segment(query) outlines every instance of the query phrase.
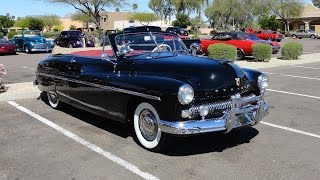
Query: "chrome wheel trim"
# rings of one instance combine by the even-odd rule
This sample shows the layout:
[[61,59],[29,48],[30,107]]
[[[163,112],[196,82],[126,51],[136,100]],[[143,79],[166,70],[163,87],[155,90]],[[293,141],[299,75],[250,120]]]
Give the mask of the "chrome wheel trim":
[[311,35],[310,39],[311,38],[312,39],[316,39],[315,35]]
[[57,108],[59,104],[59,99],[57,95],[58,94],[52,91],[48,91],[50,92],[47,92],[47,96],[50,106],[54,108]]
[[151,111],[147,109],[145,109],[140,113],[139,118],[139,128],[142,135],[147,141],[152,141],[156,138],[158,130],[158,127],[157,120]]
[[237,50],[237,60],[241,60],[243,57],[243,53],[239,50]]
[[27,53],[29,53],[29,50],[27,46],[25,49],[26,54]]
[[144,110],[148,110],[148,111],[152,112],[153,115],[157,123],[160,121],[158,114],[156,110],[151,104],[144,102],[138,105],[134,113],[134,120],[133,124],[135,133],[138,140],[140,144],[144,147],[148,149],[152,149],[156,148],[159,144],[161,139],[162,132],[161,131],[159,127],[158,129],[158,123],[157,125],[155,137],[152,141],[148,140],[144,137],[142,132],[140,128],[140,116]]
[[68,48],[73,48],[73,46],[74,45],[70,44],[69,43]]

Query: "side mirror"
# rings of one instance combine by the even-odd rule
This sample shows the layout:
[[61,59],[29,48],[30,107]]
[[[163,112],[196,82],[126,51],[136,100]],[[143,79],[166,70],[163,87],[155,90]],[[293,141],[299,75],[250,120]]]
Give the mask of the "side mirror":
[[190,54],[194,56],[196,56],[198,51],[200,51],[201,48],[199,44],[197,43],[192,43],[190,46]]

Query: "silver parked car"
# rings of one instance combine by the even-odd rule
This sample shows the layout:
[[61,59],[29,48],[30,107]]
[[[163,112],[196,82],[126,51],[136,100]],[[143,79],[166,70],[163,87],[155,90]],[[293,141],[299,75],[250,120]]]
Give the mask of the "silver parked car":
[[309,38],[314,39],[318,38],[319,40],[320,36],[320,33],[318,33],[312,30],[308,30],[300,29],[302,30],[298,30],[294,32],[290,32],[288,35],[289,37],[298,38]]

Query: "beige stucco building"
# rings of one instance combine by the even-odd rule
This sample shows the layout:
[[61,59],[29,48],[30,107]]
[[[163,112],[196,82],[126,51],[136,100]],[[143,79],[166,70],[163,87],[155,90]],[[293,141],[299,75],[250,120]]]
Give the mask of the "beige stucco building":
[[[288,19],[289,25],[289,30],[292,31],[303,29],[307,30],[309,29],[313,30],[317,32],[320,32],[320,9],[316,7],[311,4],[306,4],[304,7],[304,9],[301,16],[297,18],[290,18]],[[284,24],[282,29],[284,30]]]
[[101,26],[103,30],[114,30],[115,28],[114,23],[115,25],[115,21],[123,21],[128,20],[132,17],[133,13],[129,12],[101,12],[100,15],[101,15],[100,22]]
[[69,29],[71,25],[78,27],[76,28],[84,28],[83,23],[78,21],[73,21],[72,19],[66,18],[62,18],[58,20],[62,21],[61,22],[63,27],[64,27],[63,30],[69,30]]

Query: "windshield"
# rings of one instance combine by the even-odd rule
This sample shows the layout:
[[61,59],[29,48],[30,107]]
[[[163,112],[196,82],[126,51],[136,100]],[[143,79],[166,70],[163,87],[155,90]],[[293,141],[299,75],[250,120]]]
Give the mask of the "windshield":
[[31,37],[33,38],[29,37],[24,38],[27,40],[25,41],[38,42],[45,42],[46,40],[44,38],[40,37]]
[[2,37],[0,37],[0,43],[8,42],[5,40],[7,39],[5,39]]
[[242,40],[262,40],[259,38],[254,34],[248,34],[242,33],[244,34],[237,34],[235,39]]
[[247,34],[247,36],[248,36],[250,40],[262,40],[254,34]]
[[69,36],[82,36],[82,33],[79,31],[70,31],[68,32]]
[[117,51],[121,53],[125,51],[126,51],[125,55],[133,55],[149,53],[158,52],[179,52],[188,53],[188,51],[186,47],[179,37],[170,34],[158,32],[151,33],[149,32],[143,32],[139,33],[121,34],[115,37],[115,43],[117,47]]

